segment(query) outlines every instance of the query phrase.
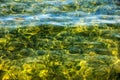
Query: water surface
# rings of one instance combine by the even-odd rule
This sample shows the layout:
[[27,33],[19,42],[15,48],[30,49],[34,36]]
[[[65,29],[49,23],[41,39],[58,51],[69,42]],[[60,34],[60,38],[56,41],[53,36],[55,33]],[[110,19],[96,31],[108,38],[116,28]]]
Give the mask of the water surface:
[[[27,26],[35,26],[45,24],[49,24],[61,26],[65,26],[84,25],[103,24],[115,24],[120,23],[120,6],[116,5],[115,0],[30,0],[32,1],[26,0],[2,0],[0,3],[0,28],[1,26],[8,27]],[[119,0],[118,1],[117,3],[119,3]]]
[[0,0],[0,80],[120,80],[120,23],[120,8],[119,4],[120,4],[119,0]]

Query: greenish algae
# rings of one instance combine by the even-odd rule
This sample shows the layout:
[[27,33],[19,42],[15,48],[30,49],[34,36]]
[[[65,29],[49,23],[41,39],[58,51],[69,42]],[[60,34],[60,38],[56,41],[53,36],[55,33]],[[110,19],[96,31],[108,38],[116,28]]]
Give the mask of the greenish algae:
[[120,30],[119,25],[106,25],[98,26],[100,25],[89,26],[63,27],[58,27],[49,25],[42,25],[44,26],[30,27],[19,27],[14,29],[10,28],[0,28],[0,76],[0,80],[118,80],[120,79],[119,74],[120,76],[120,58],[119,60],[120,54]]

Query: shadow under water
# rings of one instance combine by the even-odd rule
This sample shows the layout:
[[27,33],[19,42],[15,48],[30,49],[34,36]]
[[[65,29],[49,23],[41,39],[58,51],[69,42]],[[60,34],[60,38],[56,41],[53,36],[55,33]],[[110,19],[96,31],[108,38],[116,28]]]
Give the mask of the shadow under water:
[[119,80],[120,68],[120,37],[120,25],[111,25],[108,24],[100,26],[99,25],[89,26],[84,26],[66,27],[49,25],[45,25],[29,27],[7,28],[0,28],[0,79],[3,80],[56,80],[107,80]]

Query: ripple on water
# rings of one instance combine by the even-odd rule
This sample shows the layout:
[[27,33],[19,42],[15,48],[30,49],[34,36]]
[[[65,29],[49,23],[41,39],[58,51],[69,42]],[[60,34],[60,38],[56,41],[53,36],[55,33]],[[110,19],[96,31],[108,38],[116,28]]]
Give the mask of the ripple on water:
[[120,23],[119,9],[119,5],[115,5],[118,4],[119,2],[119,0],[112,1],[108,0],[97,0],[99,1],[88,0],[82,1],[84,0],[51,0],[53,1],[45,0],[31,0],[33,1],[25,0],[21,0],[23,1],[17,0],[6,0],[0,2],[0,11],[1,9],[0,16],[0,27],[9,27],[26,26],[35,26],[44,24],[48,24],[64,26],[69,25],[84,25],[101,24],[113,24]]

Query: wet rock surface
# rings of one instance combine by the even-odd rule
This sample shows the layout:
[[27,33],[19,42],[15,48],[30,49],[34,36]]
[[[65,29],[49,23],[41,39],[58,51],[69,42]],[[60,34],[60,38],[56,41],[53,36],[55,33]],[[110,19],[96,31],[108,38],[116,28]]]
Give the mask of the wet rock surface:
[[0,79],[7,80],[5,79],[32,80],[33,78],[36,80],[43,80],[45,79],[50,80],[51,78],[58,79],[62,79],[66,80],[70,79],[79,80],[85,80],[83,79],[90,80],[88,79],[97,80],[111,80],[109,79],[120,80],[119,76],[120,72],[119,70],[120,62],[119,60],[120,56],[119,51],[120,53],[120,47],[119,42],[120,44],[119,36],[120,30],[119,25],[104,25],[104,27],[98,25],[92,26],[87,26],[65,27],[56,27],[48,25],[43,25],[45,26],[28,27],[10,28],[4,28],[4,31],[1,27],[0,32],[4,33],[0,36],[0,73],[1,71]]

